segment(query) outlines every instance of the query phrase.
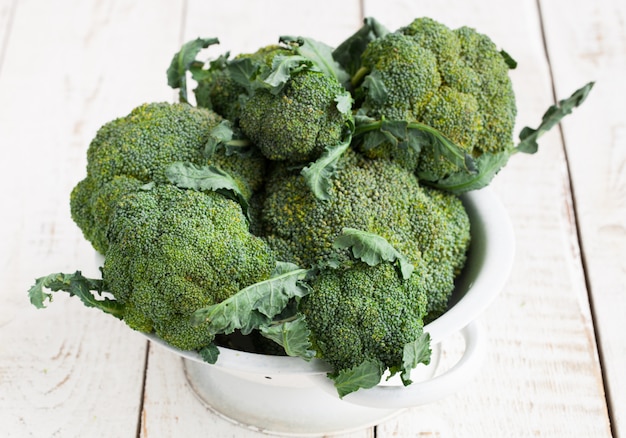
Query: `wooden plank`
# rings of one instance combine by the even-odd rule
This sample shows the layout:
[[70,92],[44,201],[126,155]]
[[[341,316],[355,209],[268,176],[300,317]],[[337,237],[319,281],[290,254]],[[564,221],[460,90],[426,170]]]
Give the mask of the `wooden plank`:
[[37,310],[28,303],[26,290],[36,277],[52,272],[80,269],[87,275],[98,276],[93,251],[69,216],[68,198],[71,188],[84,177],[87,146],[99,126],[146,100],[170,100],[171,92],[165,84],[164,70],[179,30],[170,20],[182,10],[180,2],[140,3],[63,0],[53,2],[21,0],[18,4],[0,78],[0,150],[3,224],[1,238],[2,244],[0,305],[0,436],[136,436],[138,423],[147,343],[144,338],[113,318],[84,307],[74,299],[58,296],[46,311]]
[[0,0],[0,72],[1,72],[4,55],[8,41],[9,36],[13,18],[14,12],[16,8],[17,0]]
[[589,98],[576,116],[563,124],[564,134],[576,197],[577,217],[581,231],[583,255],[586,266],[606,381],[608,385],[614,432],[618,435],[626,433],[626,345],[623,341],[626,273],[626,172],[626,123],[623,106],[626,87],[623,77],[626,67],[626,39],[625,35],[626,5],[623,1],[602,0],[598,2],[583,2],[575,7],[564,1],[540,2],[545,22],[547,42],[558,94],[563,95],[593,79],[596,84]]
[[[342,2],[320,2],[296,8],[288,1],[258,2],[247,2],[243,0],[232,0],[221,5],[219,12],[208,2],[188,1],[185,31],[183,42],[197,37],[220,37],[220,47],[210,49],[214,57],[229,50],[234,54],[254,51],[262,46],[276,43],[279,36],[293,34],[313,37],[332,45],[337,43],[357,29],[361,23],[358,1]],[[149,357],[141,432],[142,437],[194,436],[206,430],[211,436],[228,437],[255,437],[268,435],[241,427],[223,419],[205,407],[191,391],[182,371],[180,359],[158,347],[151,347]],[[373,438],[373,428],[342,436],[346,438]]]
[[[414,436],[418,434],[440,436],[479,436],[486,437],[543,435],[554,436],[610,436],[600,371],[574,224],[572,220],[571,197],[562,146],[557,131],[542,137],[540,152],[534,156],[516,156],[492,184],[511,216],[517,235],[516,263],[507,286],[481,320],[488,329],[491,346],[483,369],[474,381],[454,396],[428,406],[413,409],[403,416],[378,427],[376,436]],[[519,61],[519,68],[512,73],[519,109],[518,126],[536,125],[546,108],[552,103],[550,77],[545,59],[536,2],[468,2],[450,0],[439,2],[387,1],[365,1],[365,15],[376,17],[393,29],[406,24],[414,17],[430,16],[452,27],[467,25],[489,35]],[[452,342],[447,363],[458,356],[462,344]]]

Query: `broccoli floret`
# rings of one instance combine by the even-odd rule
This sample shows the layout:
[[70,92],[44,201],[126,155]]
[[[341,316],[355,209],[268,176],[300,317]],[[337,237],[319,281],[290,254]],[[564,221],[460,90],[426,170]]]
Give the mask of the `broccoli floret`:
[[465,262],[465,253],[469,243],[469,219],[460,200],[455,196],[441,191],[420,186],[414,174],[389,160],[369,160],[350,149],[341,157],[337,172],[332,180],[331,199],[327,201],[318,199],[310,192],[301,175],[288,169],[276,170],[268,181],[261,215],[263,235],[280,259],[293,262],[301,266],[313,266],[347,258],[346,252],[333,248],[333,242],[346,226],[380,235],[407,257],[423,280],[423,284],[432,298],[429,304],[429,312],[437,313],[445,309],[448,297],[454,286],[454,279]]
[[318,71],[306,70],[292,75],[280,93],[276,94],[267,89],[258,89],[243,106],[239,122],[242,130],[258,147],[267,159],[279,161],[304,162],[313,160],[321,154],[326,146],[336,145],[342,141],[346,124],[353,117],[349,111],[342,112],[338,108],[338,97],[347,92],[335,78]]
[[95,180],[98,184],[110,181],[114,176],[121,175],[133,177],[143,182],[164,181],[164,170],[167,165],[176,161],[182,161],[203,164],[203,151],[211,130],[223,119],[207,109],[195,108],[187,104],[151,103],[142,105],[132,110],[130,114],[107,123],[99,130],[89,146],[87,153],[87,175]]
[[130,114],[107,123],[98,130],[87,151],[87,176],[74,189],[70,197],[71,216],[97,251],[105,254],[107,247],[107,220],[117,198],[127,189],[132,191],[139,186],[151,182],[168,182],[164,171],[170,163],[181,161],[199,165],[213,164],[230,173],[240,185],[242,193],[247,197],[260,188],[265,170],[264,158],[259,154],[250,153],[243,155],[235,153],[230,154],[224,149],[219,150],[208,159],[205,155],[205,145],[215,127],[222,121],[221,117],[211,111],[186,104],[150,103],[135,108]]
[[[468,27],[452,30],[430,18],[421,18],[413,21],[410,25],[370,42],[363,55],[363,66],[356,80],[366,77],[357,91],[364,95],[361,112],[374,119],[384,118],[424,124],[438,130],[472,158],[505,151],[513,147],[513,131],[516,113],[515,98],[508,73],[510,68],[506,58],[489,38]],[[449,160],[435,148],[423,144],[420,151],[412,149],[394,150],[394,144],[384,143],[367,152],[371,157],[387,156],[395,158],[409,168],[415,169],[421,180],[436,182],[453,174],[468,170]]]
[[249,201],[255,193],[262,189],[266,178],[267,170],[267,159],[255,148],[250,148],[241,152],[230,152],[225,148],[220,148],[205,161],[206,164],[216,166],[229,174],[236,182],[244,198]]
[[205,328],[193,326],[190,321],[191,314],[196,310],[222,301],[249,285],[268,278],[275,264],[273,253],[263,241],[249,233],[247,222],[238,204],[214,192],[207,193],[180,189],[170,185],[156,185],[129,194],[119,200],[110,220],[109,233],[109,248],[105,255],[103,276],[107,289],[124,308],[123,319],[130,327],[145,332],[154,332],[165,341],[179,348],[195,350],[207,345],[213,340],[212,336]]
[[92,243],[92,247],[102,254],[106,252],[108,245],[107,231],[109,220],[117,202],[121,197],[140,188],[144,184],[135,178],[124,176],[115,176],[111,181],[98,185],[94,178],[86,177],[75,186],[70,195],[70,204],[72,217],[84,234],[85,238]]
[[[198,84],[194,91],[196,99],[196,104],[200,107],[211,109],[228,120],[237,124],[241,110],[241,96],[248,94],[245,87],[233,79],[228,68],[229,61],[227,56],[223,56],[210,63],[209,67],[200,74],[196,73],[196,77]],[[241,54],[237,55],[233,60],[249,59],[260,62],[270,68],[273,56],[280,54],[286,55],[290,53],[289,49],[279,45],[271,45],[262,47],[253,53]]]
[[370,266],[362,262],[357,262],[347,269],[324,269],[310,281],[312,292],[301,300],[299,309],[305,316],[308,327],[311,331],[311,341],[318,355],[327,361],[334,369],[335,373],[350,369],[368,360],[376,360],[381,362],[384,368],[395,368],[401,365],[404,345],[417,339],[422,334],[423,320],[427,307],[427,297],[419,283],[420,279],[415,274],[405,281],[399,277],[396,267],[390,263],[382,263],[375,266]]

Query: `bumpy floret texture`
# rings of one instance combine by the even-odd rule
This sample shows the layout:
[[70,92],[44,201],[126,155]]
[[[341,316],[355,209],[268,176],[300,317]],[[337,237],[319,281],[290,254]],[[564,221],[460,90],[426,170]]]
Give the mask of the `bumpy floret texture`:
[[253,148],[240,152],[232,152],[225,148],[219,148],[218,151],[206,159],[205,163],[219,168],[228,173],[236,182],[243,196],[249,201],[254,194],[262,189],[266,178],[267,160],[257,149]]
[[125,195],[139,189],[144,184],[135,178],[124,176],[115,176],[110,181],[97,185],[94,179],[88,177],[79,182],[72,191],[70,197],[71,214],[76,223],[83,232],[86,239],[91,242],[94,249],[103,254],[107,251],[108,247],[107,231],[110,218],[118,200]]
[[210,132],[222,119],[217,115],[205,109],[194,108],[186,104],[150,103],[135,108],[130,114],[107,123],[100,128],[89,146],[87,154],[87,177],[77,184],[70,196],[71,213],[74,220],[97,251],[105,253],[108,245],[106,234],[107,220],[117,198],[127,190],[131,191],[143,184],[154,181],[165,182],[165,168],[170,164],[177,161],[185,161],[200,165],[205,163],[203,151]]
[[[194,91],[196,102],[198,106],[210,109],[227,119],[233,122],[238,122],[241,109],[241,96],[247,93],[246,88],[240,84],[233,80],[227,68],[227,59],[215,61],[204,73],[202,78],[198,80],[198,85]],[[270,68],[272,58],[278,54],[289,54],[290,50],[278,45],[270,45],[262,47],[254,53],[240,54],[234,59],[242,59],[249,58],[260,63]]]
[[306,70],[293,75],[278,95],[266,89],[258,89],[243,106],[239,123],[242,130],[258,147],[268,159],[278,161],[304,162],[313,160],[319,156],[326,146],[333,146],[341,142],[346,122],[352,118],[351,113],[342,113],[337,107],[337,98],[346,92],[342,85],[334,78],[321,72]]
[[301,301],[300,310],[305,316],[308,326],[311,331],[311,340],[318,354],[333,366],[335,372],[346,370],[372,359],[380,361],[386,367],[392,368],[401,366],[404,345],[417,339],[422,332],[424,315],[426,311],[427,298],[416,275],[404,280],[399,277],[397,267],[389,263],[383,263],[372,267],[360,262],[348,269],[328,270],[323,271],[311,281],[312,292]]
[[186,104],[150,103],[135,108],[128,116],[116,119],[106,124],[99,130],[89,146],[87,153],[87,175],[99,183],[110,181],[114,176],[121,175],[130,176],[144,182],[165,180],[164,170],[167,165],[177,161],[184,161],[199,164],[203,163],[203,151],[211,130],[221,121],[221,117],[206,109],[192,107]]
[[300,174],[285,169],[274,173],[266,185],[266,195],[262,209],[263,231],[265,238],[281,259],[303,266],[314,266],[336,260],[344,261],[348,258],[345,251],[333,248],[333,242],[345,226],[381,235],[416,266],[415,275],[421,276],[422,286],[432,298],[429,303],[429,312],[433,315],[445,309],[449,295],[454,287],[454,278],[465,263],[465,253],[469,244],[469,219],[461,202],[456,196],[420,186],[414,174],[391,160],[366,158],[349,149],[341,159],[330,190],[331,201],[318,200],[309,190]]
[[273,253],[263,241],[249,233],[247,222],[238,204],[218,194],[184,190],[168,185],[159,185],[131,193],[119,200],[110,220],[109,237],[110,242],[103,269],[103,277],[110,291],[124,306],[124,320],[130,327],[145,332],[152,332],[177,348],[194,350],[210,344],[214,337],[203,327],[191,326],[190,316],[196,310],[222,301],[249,285],[268,278],[275,264]]
[[[453,30],[440,23],[428,18],[418,18],[408,26],[371,42],[363,55],[363,65],[380,78],[388,93],[385,102],[379,102],[366,98],[363,105],[368,114],[375,117],[419,122],[437,129],[472,156],[477,157],[486,153],[495,153],[513,147],[513,132],[516,113],[515,99],[509,75],[509,68],[504,57],[490,38],[468,27]],[[410,155],[405,161],[408,168],[415,168],[423,180],[436,181],[461,170],[430,148],[422,148],[417,165]],[[388,144],[380,148],[389,148]]]

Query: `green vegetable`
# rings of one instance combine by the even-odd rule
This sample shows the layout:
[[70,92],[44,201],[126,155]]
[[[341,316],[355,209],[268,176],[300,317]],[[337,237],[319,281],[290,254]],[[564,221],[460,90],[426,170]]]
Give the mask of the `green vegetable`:
[[211,306],[196,310],[192,317],[192,323],[196,325],[202,325],[213,334],[223,333],[227,335],[239,329],[244,335],[261,326],[269,324],[275,316],[281,313],[291,298],[305,296],[310,291],[298,282],[306,277],[308,270],[299,268],[292,264],[279,263],[276,269],[269,279],[248,286],[229,298]]
[[200,165],[207,161],[202,151],[211,131],[222,118],[207,110],[195,108],[185,104],[152,103],[142,105],[132,110],[130,114],[107,123],[100,128],[87,149],[87,177],[76,185],[70,197],[72,217],[96,250],[102,253],[106,252],[108,245],[106,230],[111,209],[115,204],[115,200],[129,190],[133,190],[142,185],[153,181],[166,182],[165,171],[166,166],[174,162],[183,161]]
[[331,364],[334,370],[331,375],[341,396],[360,388],[368,388],[380,382],[384,369],[394,372],[402,371],[403,381],[418,362],[428,363],[430,355],[414,355],[405,358],[405,345],[412,345],[422,336],[428,298],[421,284],[422,279],[416,275],[403,279],[391,262],[382,262],[372,266],[361,261],[334,269],[324,269],[310,281],[312,292],[301,300],[300,310],[305,317],[311,333],[311,339],[318,356]]
[[454,286],[453,280],[464,264],[466,250],[469,244],[469,220],[461,202],[456,196],[421,186],[414,174],[389,160],[370,160],[349,148],[339,159],[336,174],[332,177],[328,200],[319,199],[312,193],[300,172],[289,168],[275,169],[267,182],[261,214],[262,230],[265,239],[276,252],[279,259],[289,261],[303,267],[312,267],[337,261],[341,262],[350,257],[348,251],[332,245],[346,227],[380,236],[405,256],[422,278],[430,298],[429,311],[433,317],[445,310],[448,297]]
[[351,248],[353,257],[361,260],[371,266],[374,266],[383,261],[393,262],[397,260],[401,269],[402,278],[409,279],[415,267],[399,252],[383,238],[375,234],[362,231],[350,228],[344,228],[341,235],[334,241],[333,247],[339,249]]
[[[43,309],[59,290],[79,298],[84,304],[123,320],[131,328],[155,335],[176,348],[197,351],[206,362],[216,363],[221,347],[327,361],[339,396],[377,385],[385,374],[398,375],[405,386],[411,383],[411,370],[430,361],[430,338],[423,326],[445,312],[457,278],[465,264],[470,241],[470,222],[458,194],[486,186],[514,153],[536,153],[540,137],[585,100],[594,83],[590,83],[548,109],[537,128],[523,128],[517,147],[511,138],[517,110],[508,71],[517,63],[487,36],[465,26],[454,30],[432,19],[419,18],[392,33],[374,18],[366,18],[362,27],[335,48],[308,37],[281,36],[276,44],[231,57],[229,52],[207,61],[197,59],[202,50],[219,43],[217,38],[197,38],[182,45],[167,69],[167,84],[178,91],[180,103],[147,103],[102,126],[88,146],[86,176],[70,192],[70,213],[88,241],[105,256],[101,279],[85,278],[79,270],[72,274],[56,273],[37,278],[28,293],[32,305]],[[197,84],[191,96],[189,79]]]
[[391,157],[417,173],[421,180],[435,183],[441,179],[456,173],[471,174],[477,171],[471,162],[483,154],[491,154],[511,147],[516,111],[515,99],[508,73],[510,67],[505,58],[488,37],[466,27],[453,30],[431,19],[421,17],[405,27],[370,41],[362,55],[362,67],[352,76],[360,102],[360,114],[367,117],[364,121],[369,125],[372,120],[386,120],[387,125],[403,121],[410,126],[408,133],[400,137],[399,141],[384,141],[383,135],[372,132],[367,136],[376,136],[375,141],[363,139],[364,153],[372,157]]
[[45,292],[45,288],[54,292],[61,291],[69,292],[70,296],[75,296],[79,297],[85,306],[97,308],[104,312],[121,319],[123,315],[123,306],[118,302],[103,295],[103,281],[99,279],[92,279],[84,277],[80,271],[77,271],[73,274],[55,273],[36,279],[35,283],[28,291],[31,304],[40,309],[45,308],[45,301],[52,301],[52,294]]

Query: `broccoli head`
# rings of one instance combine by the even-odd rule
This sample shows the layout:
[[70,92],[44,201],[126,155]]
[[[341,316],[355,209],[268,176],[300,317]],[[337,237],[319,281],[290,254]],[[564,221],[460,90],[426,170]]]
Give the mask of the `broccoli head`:
[[342,261],[348,258],[345,251],[334,248],[332,244],[345,227],[349,227],[380,235],[407,257],[416,267],[416,272],[422,279],[422,284],[430,296],[429,311],[435,314],[445,310],[447,299],[454,287],[453,280],[465,263],[465,255],[469,242],[469,219],[461,202],[456,196],[441,191],[420,186],[415,175],[391,160],[365,158],[349,148],[341,158],[330,189],[330,200],[320,200],[311,193],[301,175],[288,169],[276,170],[268,180],[261,215],[263,236],[282,260],[290,261],[302,266],[315,266],[337,260]]
[[[247,94],[246,87],[235,80],[230,73],[228,55],[225,55],[211,62],[207,68],[195,73],[195,78],[197,82],[197,86],[194,90],[197,105],[214,111],[225,118],[233,122],[238,122],[241,109],[241,96]],[[249,59],[269,67],[274,56],[278,54],[288,55],[291,50],[279,45],[269,45],[260,48],[256,52],[236,55],[235,60]]]
[[[191,162],[197,164],[205,164],[204,148],[212,130],[222,119],[210,110],[194,108],[186,104],[152,103],[142,105],[132,110],[130,114],[107,123],[98,130],[87,151],[87,176],[75,186],[70,197],[70,206],[73,219],[96,250],[102,253],[106,252],[107,246],[106,230],[108,217],[116,199],[128,189],[132,191],[140,185],[154,181],[165,182],[165,168],[170,164],[177,161]],[[253,173],[255,167],[246,168],[247,173]],[[229,160],[222,158],[221,163]]]
[[204,147],[212,129],[216,127],[222,119],[216,114],[203,108],[195,108],[187,104],[151,103],[142,105],[132,110],[130,114],[107,123],[101,127],[90,144],[87,153],[87,175],[99,184],[109,181],[115,176],[122,175],[133,177],[143,182],[164,181],[164,168],[172,162],[181,161],[203,164]]
[[311,341],[318,355],[332,365],[335,373],[350,369],[368,360],[380,361],[382,368],[401,368],[404,345],[416,340],[422,333],[424,316],[427,308],[427,299],[418,276],[414,275],[405,280],[400,277],[395,266],[387,262],[372,266],[357,261],[348,268],[324,269],[310,281],[312,292],[301,300],[299,308],[304,315],[311,333]]
[[[426,125],[440,132],[470,157],[477,158],[484,154],[495,154],[513,148],[513,132],[516,113],[516,103],[509,75],[509,58],[499,51],[490,38],[467,27],[453,30],[430,18],[419,18],[407,26],[370,42],[362,55],[362,67],[355,78],[361,85],[356,91],[362,95],[361,112],[371,118],[398,120]],[[458,172],[467,172],[458,163],[449,160],[434,147],[423,144],[418,150],[408,149],[399,152],[394,149],[395,144],[383,143],[367,153],[371,156],[388,156],[396,158],[408,168],[415,169],[421,180],[436,182]]]
[[94,179],[88,177],[82,180],[75,186],[70,195],[71,216],[83,232],[85,237],[99,253],[104,254],[108,248],[107,230],[110,218],[117,202],[120,198],[129,193],[137,190],[144,184],[135,178],[124,176],[116,176],[111,180],[100,185],[96,184]]
[[209,344],[214,338],[203,328],[192,325],[189,318],[195,310],[221,302],[248,285],[267,279],[275,265],[273,253],[263,241],[249,233],[247,222],[239,204],[216,193],[180,189],[170,185],[152,185],[128,194],[118,201],[109,223],[109,248],[105,255],[103,277],[108,290],[123,307],[123,320],[132,328],[145,332],[153,332],[168,343],[182,349],[199,349]]
[[267,158],[278,161],[303,162],[314,160],[322,153],[325,147],[338,144],[342,141],[346,125],[352,118],[351,111],[343,111],[338,108],[338,98],[348,93],[335,78],[318,71],[305,70],[292,75],[280,92],[276,93],[268,89],[258,88],[242,107],[239,123],[244,134],[250,138]]

